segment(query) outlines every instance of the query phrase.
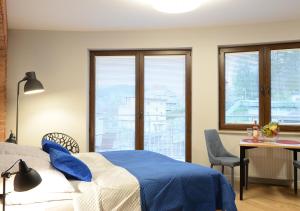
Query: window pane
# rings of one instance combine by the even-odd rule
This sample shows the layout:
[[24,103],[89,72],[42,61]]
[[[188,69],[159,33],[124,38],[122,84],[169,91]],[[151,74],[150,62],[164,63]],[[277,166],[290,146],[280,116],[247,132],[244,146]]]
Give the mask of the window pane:
[[144,74],[145,80],[144,84],[145,88],[144,99],[144,149],[157,152],[171,157],[183,161],[185,160],[185,55],[175,55],[173,56],[145,56],[145,70]]
[[95,152],[103,151],[118,150],[135,149],[135,56],[96,56],[96,90],[95,101],[96,105],[95,124]]
[[287,49],[283,50],[272,50],[271,53],[271,119],[281,124],[296,125],[300,125],[300,49]]
[[225,54],[225,124],[246,124],[253,123],[256,119],[257,123],[259,119],[259,52],[255,51],[256,52],[250,52],[228,53]]

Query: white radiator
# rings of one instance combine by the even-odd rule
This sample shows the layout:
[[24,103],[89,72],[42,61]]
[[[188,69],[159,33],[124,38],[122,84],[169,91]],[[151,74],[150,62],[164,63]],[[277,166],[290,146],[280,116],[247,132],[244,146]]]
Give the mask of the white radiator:
[[293,178],[293,167],[292,163],[293,153],[290,151],[283,149],[273,149],[275,148],[263,149],[256,148],[248,150],[246,155],[250,160],[249,173],[249,177],[269,178],[272,179],[284,179],[284,180]]

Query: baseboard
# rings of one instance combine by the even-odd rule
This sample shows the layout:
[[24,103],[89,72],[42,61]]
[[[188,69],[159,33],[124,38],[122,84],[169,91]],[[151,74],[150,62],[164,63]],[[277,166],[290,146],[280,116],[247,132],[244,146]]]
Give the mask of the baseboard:
[[[271,185],[282,186],[293,187],[293,180],[287,179],[279,179],[265,178],[253,177],[249,177],[248,179],[248,183],[261,184]],[[239,176],[235,176],[234,178],[236,183],[240,181],[240,177]],[[231,176],[229,175],[225,175],[228,181],[231,181]],[[297,181],[299,189],[300,187],[300,182],[299,180]]]
[[266,178],[250,177],[249,176],[248,181],[249,183],[266,184],[270,185],[285,186],[291,186],[291,185],[293,181],[291,180],[278,179]]

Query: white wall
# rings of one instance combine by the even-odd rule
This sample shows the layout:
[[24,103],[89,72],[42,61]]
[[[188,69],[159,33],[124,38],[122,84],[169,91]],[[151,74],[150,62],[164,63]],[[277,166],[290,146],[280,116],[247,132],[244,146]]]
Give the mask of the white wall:
[[[203,134],[204,128],[218,128],[218,68],[217,45],[244,44],[300,40],[300,21],[255,25],[209,28],[173,30],[145,31],[83,32],[27,31],[9,30],[8,68],[8,101],[7,130],[15,128],[16,84],[23,76],[26,71],[35,70],[38,78],[43,82],[46,89],[45,93],[39,95],[27,96],[21,95],[20,104],[20,116],[19,139],[21,144],[39,145],[42,135],[51,131],[62,131],[72,136],[79,141],[80,147],[84,150],[88,150],[88,101],[89,67],[88,49],[122,49],[175,48],[192,47],[192,132],[192,154],[193,162],[207,165],[208,161]],[[239,155],[239,141],[243,134],[239,133],[221,134],[227,149]],[[251,162],[255,172],[261,173],[257,170],[263,168],[262,162]],[[269,151],[269,156],[276,158],[276,152]],[[294,134],[292,138],[300,138],[299,134]],[[286,166],[284,171],[291,171]],[[286,152],[285,157],[291,157]],[[266,159],[255,156],[261,159]]]

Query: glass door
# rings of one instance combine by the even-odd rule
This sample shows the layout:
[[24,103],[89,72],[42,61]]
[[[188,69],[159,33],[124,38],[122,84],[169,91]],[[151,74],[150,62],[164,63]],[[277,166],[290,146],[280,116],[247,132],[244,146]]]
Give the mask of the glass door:
[[160,153],[178,160],[187,161],[191,161],[191,54],[190,50],[156,51],[91,51],[90,58],[90,129],[89,150],[97,152],[106,151],[143,149]]
[[147,150],[157,152],[166,155],[175,159],[185,161],[186,131],[186,67],[186,55],[146,55],[144,58],[144,149]]
[[129,150],[135,149],[135,87],[136,55],[121,55],[117,56],[95,56],[95,113],[94,117],[95,126],[94,139],[96,152],[118,150]]

